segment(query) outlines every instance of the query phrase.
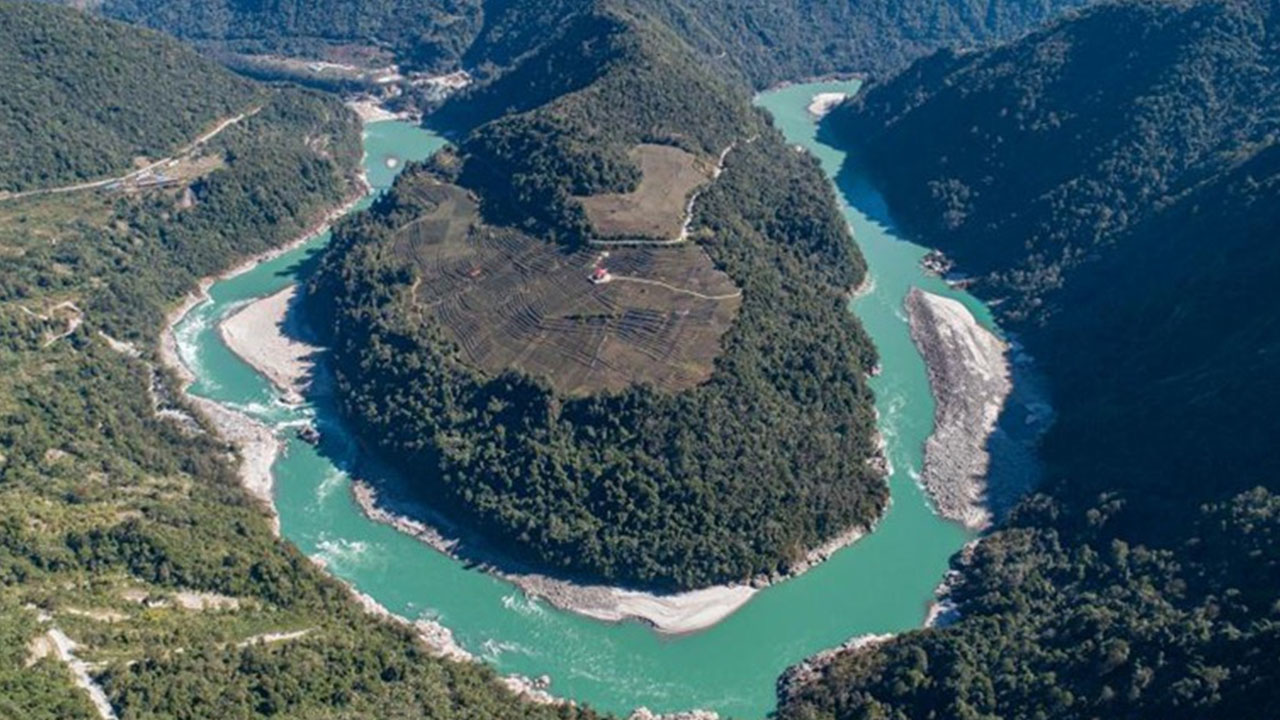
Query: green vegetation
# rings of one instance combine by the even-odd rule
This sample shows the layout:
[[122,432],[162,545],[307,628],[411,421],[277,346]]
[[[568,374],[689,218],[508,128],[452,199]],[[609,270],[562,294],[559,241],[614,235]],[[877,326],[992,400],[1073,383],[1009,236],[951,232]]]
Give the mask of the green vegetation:
[[[411,171],[372,212],[344,224],[312,290],[327,297],[345,409],[365,437],[410,471],[425,494],[526,560],[572,574],[674,590],[784,570],[818,542],[881,513],[887,494],[873,466],[871,401],[863,379],[876,357],[842,297],[865,273],[817,166],[788,147],[746,103],[740,88],[833,71],[884,72],[939,46],[987,44],[1079,2],[733,2],[441,1],[270,3],[107,0],[101,10],[226,51],[401,60],[420,70],[465,65],[482,81],[447,104],[433,121],[460,130],[457,150]],[[1108,5],[996,51],[929,57],[832,117],[830,130],[849,136],[909,231],[952,254],[1052,379],[1059,421],[1044,443],[1048,483],[957,565],[962,622],[838,658],[819,681],[786,698],[781,718],[1251,716],[1275,707],[1280,575],[1272,432],[1279,390],[1280,327],[1263,311],[1275,304],[1280,194],[1275,3],[1199,0]],[[259,509],[240,491],[225,443],[156,416],[149,389],[174,398],[173,379],[154,372],[154,340],[165,312],[202,277],[294,236],[348,194],[358,150],[354,120],[331,99],[292,90],[268,90],[218,70],[163,38],[58,10],[1,2],[0,191],[44,187],[125,172],[136,155],[165,156],[225,116],[262,106],[203,150],[193,176],[163,188],[0,200],[0,716],[94,717],[62,665],[31,643],[53,623],[75,639],[121,717],[591,717],[590,711],[519,704],[485,668],[434,660],[406,630],[367,616],[340,586],[271,535]],[[644,191],[637,144],[675,147],[707,164],[732,145],[724,173],[697,199],[689,246],[617,252],[615,268],[711,267],[744,293],[705,381],[676,393],[659,380],[586,396],[504,356],[487,368],[446,320],[424,311],[424,248],[494,237],[566,263],[592,257],[598,233],[580,199]],[[439,228],[441,202],[418,192],[439,179],[474,194],[461,224]],[[184,592],[217,593],[219,609],[184,608]],[[256,635],[297,632],[290,640],[240,647]],[[119,351],[102,334],[136,345],[139,357]]]
[[976,47],[1011,38],[1068,9],[1083,5],[1090,0],[952,0],[924,2],[896,0],[788,0],[704,0],[698,3],[675,0],[634,0],[633,5],[650,9],[723,71],[741,74],[753,87],[762,88],[781,82],[833,73],[857,72],[878,75],[901,67],[913,60],[941,47]]
[[[837,72],[886,72],[941,47],[973,47],[1012,37],[1065,10],[1085,4],[1089,0],[949,0],[942,2],[887,0],[792,0],[783,4],[767,0],[630,0],[622,5],[656,16],[704,56],[704,65],[720,75],[732,75],[759,89],[786,80]],[[174,0],[104,0],[99,10],[111,16],[165,30],[183,38],[240,52],[326,56],[391,49],[399,61],[413,68],[440,69],[461,64],[485,77],[500,74],[552,35],[565,32],[567,19],[589,17],[597,3],[587,0],[331,0],[294,5],[254,2]],[[593,52],[593,49],[562,46],[566,53]]]
[[523,57],[518,65],[492,83],[480,85],[450,101],[431,121],[449,127],[476,128],[461,140],[460,183],[479,192],[486,220],[514,226],[568,245],[581,244],[592,232],[577,196],[634,190],[642,177],[628,153],[639,143],[671,144],[704,158],[715,158],[732,143],[748,139],[755,121],[745,100],[727,84],[702,70],[697,56],[667,29],[646,17],[616,10],[585,13],[563,24],[560,33]]
[[964,618],[947,629],[908,634],[872,651],[845,655],[820,680],[785,703],[782,718],[1056,717],[1249,717],[1280,706],[1274,651],[1280,641],[1280,510],[1274,461],[1274,411],[1280,400],[1280,328],[1267,310],[1278,298],[1280,203],[1280,92],[1273,80],[1280,60],[1275,3],[1202,1],[1183,4],[1132,2],[1101,7],[1001,49],[963,56],[939,54],[872,90],[830,119],[830,129],[856,143],[860,162],[877,178],[896,216],[924,242],[944,249],[998,307],[1052,383],[1057,422],[1043,441],[1047,484],[961,562],[954,594]]
[[[699,197],[691,230],[696,243],[742,292],[741,307],[709,379],[691,390],[669,394],[646,386],[576,398],[559,396],[540,378],[508,373],[477,373],[433,317],[418,310],[412,289],[420,275],[405,257],[392,252],[394,231],[432,209],[412,197],[420,179],[411,170],[371,213],[339,228],[312,289],[318,301],[330,301],[339,390],[360,433],[399,463],[428,496],[524,560],[570,574],[667,589],[681,589],[784,571],[810,548],[852,526],[869,524],[882,511],[888,493],[874,465],[874,417],[863,375],[874,366],[874,350],[846,306],[845,294],[866,272],[817,165],[784,145],[779,134],[725,85],[699,71],[691,52],[658,24],[623,10],[575,23],[606,33],[586,45],[610,48],[599,66],[571,66],[591,83],[547,104],[482,125],[459,142],[459,154],[436,159],[434,172],[449,173],[478,195],[483,216],[490,225],[527,218],[517,229],[580,248],[591,236],[576,195],[619,190],[629,149],[639,142],[668,142],[710,160],[735,141],[722,175]],[[542,48],[524,61],[543,68],[567,55],[559,48]],[[484,109],[490,97],[484,89],[466,99]]]
[[[246,110],[262,97],[253,84],[227,73],[215,72],[216,64],[195,56],[172,39],[120,25],[99,23],[78,12],[27,3],[2,2],[0,10],[0,94],[0,137],[5,138],[0,154],[0,192],[50,187],[121,174],[131,169],[135,157],[163,158],[214,125],[217,121]],[[144,65],[152,71],[140,74],[133,69]]]
[[96,10],[115,18],[156,28],[193,42],[244,53],[276,53],[316,57],[345,52],[359,56],[390,47],[404,64],[428,69],[453,63],[480,27],[481,3],[472,0],[313,0],[303,3],[247,2],[232,0],[104,0]]
[[[300,718],[590,718],[590,711],[525,704],[500,687],[490,669],[433,659],[408,630],[370,616],[298,551],[272,536],[262,511],[240,488],[231,449],[200,426],[184,426],[156,415],[150,390],[155,383],[161,397],[176,398],[173,379],[156,372],[155,341],[166,313],[195,285],[195,280],[297,235],[357,189],[351,181],[360,154],[358,121],[332,98],[291,90],[253,90],[263,111],[219,136],[209,149],[223,157],[221,166],[183,186],[132,192],[84,192],[0,202],[0,716],[36,720],[97,718],[85,693],[72,686],[67,667],[41,649],[41,636],[55,626],[72,638],[121,718],[235,718],[265,716]],[[210,91],[242,84],[186,53],[176,61],[198,73],[191,81]],[[93,37],[108,42],[123,29],[114,23],[87,21]],[[43,70],[32,64],[6,80],[22,87]],[[300,637],[241,646],[260,634],[303,632]],[[119,70],[147,78],[160,72],[142,60]],[[137,357],[103,338],[103,333],[135,343]],[[56,8],[28,11],[47,14],[52,29],[67,13]],[[158,58],[170,44],[143,32],[140,43],[156,42]],[[208,102],[233,103],[237,92]]]
[[[195,180],[190,186],[159,193],[84,192],[0,202],[0,213],[5,221],[0,240],[10,258],[0,282],[0,299],[17,300],[42,297],[73,298],[95,320],[93,326],[121,339],[149,343],[157,336],[166,307],[193,287],[197,279],[228,267],[235,258],[266,250],[301,231],[323,209],[339,204],[352,189],[334,177],[339,168],[348,173],[360,157],[357,121],[340,105],[313,95],[293,92],[262,98],[266,106],[253,117],[219,135],[212,147],[226,158],[227,167]],[[318,127],[313,148],[301,134]]]
[[[837,71],[883,71],[940,45],[982,43],[1019,32],[1043,17],[1078,3],[1074,0],[1029,3],[961,2],[902,9],[897,2],[693,3],[647,0],[592,3],[568,1],[550,3],[496,2],[486,6],[486,24],[463,58],[464,65],[475,70],[480,82],[444,104],[427,122],[448,131],[474,130],[463,139],[463,183],[469,187],[513,192],[512,201],[485,206],[486,218],[573,245],[589,233],[580,206],[571,196],[634,191],[641,175],[627,154],[636,143],[668,143],[705,157],[717,155],[733,141],[747,139],[725,130],[742,125],[739,95],[750,85],[760,87],[785,79]],[[839,28],[831,44],[820,47],[813,41],[823,29]]]

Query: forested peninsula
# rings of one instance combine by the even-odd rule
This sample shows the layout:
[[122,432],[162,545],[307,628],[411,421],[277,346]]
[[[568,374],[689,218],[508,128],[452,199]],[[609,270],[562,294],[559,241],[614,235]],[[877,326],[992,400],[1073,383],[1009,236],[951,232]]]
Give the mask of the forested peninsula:
[[[814,161],[789,149],[740,94],[700,69],[693,51],[651,17],[613,6],[572,17],[559,35],[538,46],[506,78],[534,72],[563,84],[525,112],[486,121],[505,81],[474,90],[443,110],[447,116],[479,124],[458,142],[457,151],[406,173],[372,212],[340,227],[311,292],[330,305],[336,372],[345,407],[367,440],[400,465],[420,491],[524,561],[565,574],[668,591],[783,574],[829,537],[873,523],[888,496],[876,461],[873,415],[864,377],[876,363],[873,349],[845,304],[847,291],[860,283],[865,268]],[[508,323],[491,342],[516,342],[524,330],[497,309],[473,326],[424,309],[441,300],[421,274],[434,271],[423,253],[463,252],[438,248],[457,232],[459,244],[541,244],[583,261],[564,293],[591,293],[591,259],[620,268],[624,257],[643,275],[666,262],[685,284],[707,257],[732,285],[708,305],[739,304],[706,382],[676,389],[640,384],[609,392],[556,390],[556,373],[593,359],[565,356],[548,375],[476,367],[480,352],[468,348],[486,324]],[[635,191],[643,181],[626,152],[641,142],[667,144],[707,163],[723,159],[723,170],[696,196],[687,246],[628,250],[600,244],[579,197]],[[649,343],[658,352],[675,352],[685,340],[668,329],[696,319],[671,306],[679,295],[650,302],[624,292],[576,312],[584,340]],[[459,200],[441,196],[440,187],[459,187],[477,199],[475,213],[448,231],[432,220],[446,201],[456,219]],[[552,337],[567,330],[546,314],[550,299],[530,306],[530,322]],[[483,282],[484,275],[505,270],[479,257],[460,282]],[[535,294],[555,271],[551,267],[520,280]],[[658,329],[640,327],[641,313],[657,314]],[[525,354],[544,352],[539,340]]]
[[843,653],[814,683],[785,699],[781,718],[950,717],[1245,717],[1279,706],[1274,658],[1280,573],[1271,413],[1280,398],[1280,325],[1252,311],[1273,304],[1280,261],[1280,154],[1275,146],[1280,115],[1276,3],[1199,1],[1184,3],[1128,2],[1103,5],[1008,45],[981,53],[938,53],[866,92],[828,117],[828,129],[855,150],[848,172],[870,172],[897,217],[921,242],[944,250],[1025,344],[1052,385],[1057,422],[1043,441],[1047,483],[1002,526],[958,559],[950,593],[963,619],[950,627],[905,635],[861,651]]
[[[405,174],[378,208],[340,229],[310,292],[320,305],[331,304],[328,325],[343,406],[369,444],[403,468],[420,496],[532,567],[573,578],[675,592],[719,583],[762,582],[808,565],[809,552],[829,539],[873,524],[887,501],[865,376],[875,365],[875,351],[846,306],[847,292],[861,283],[866,270],[817,165],[786,147],[766,119],[748,107],[738,69],[721,78],[705,69],[697,32],[694,46],[671,30],[673,8],[625,3],[564,4],[540,10],[561,17],[551,36],[526,33],[531,9],[513,7],[488,19],[471,52],[504,63],[443,105],[427,122],[460,136],[456,148]],[[652,207],[649,215],[689,209],[685,232],[646,237],[592,211],[647,195],[645,154],[667,146],[667,161],[718,166],[694,193]],[[695,306],[618,291],[623,281],[651,283],[713,301]],[[726,276],[713,289],[688,283],[706,262]],[[677,377],[636,367],[666,362],[683,357]],[[533,251],[535,242],[560,247],[559,259]],[[768,72],[743,66],[740,70],[760,82]],[[589,283],[613,281],[604,295]]]

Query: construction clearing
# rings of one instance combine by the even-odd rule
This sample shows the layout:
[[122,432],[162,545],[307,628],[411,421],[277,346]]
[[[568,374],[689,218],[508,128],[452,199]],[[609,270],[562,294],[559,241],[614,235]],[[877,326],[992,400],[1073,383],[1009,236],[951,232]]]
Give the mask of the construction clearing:
[[171,156],[153,161],[138,159],[138,168],[120,176],[55,187],[14,192],[0,192],[0,200],[16,200],[45,195],[53,195],[100,189],[113,190],[129,190],[171,185],[184,180],[189,180],[212,171],[223,165],[223,158],[217,154],[208,155],[201,152],[206,145],[228,128],[256,115],[263,107],[259,105],[234,116],[221,120],[209,130],[178,150]]
[[[421,175],[399,188],[423,211],[394,234],[394,253],[411,262],[417,273],[413,289],[418,308],[443,327],[460,350],[463,362],[489,375],[512,369],[547,380],[558,393],[570,396],[621,390],[638,383],[667,391],[683,390],[709,379],[724,334],[740,310],[741,292],[727,275],[716,269],[702,248],[692,242],[660,247],[587,248],[570,251],[510,229],[482,225],[475,199],[462,189]],[[679,219],[685,199],[680,193],[675,218]]]

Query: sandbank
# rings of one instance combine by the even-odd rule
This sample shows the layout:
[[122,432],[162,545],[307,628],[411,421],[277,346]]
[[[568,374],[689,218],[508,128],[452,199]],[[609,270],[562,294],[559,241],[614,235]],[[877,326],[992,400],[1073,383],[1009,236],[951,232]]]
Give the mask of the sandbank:
[[807,107],[807,111],[812,115],[818,118],[822,118],[846,99],[848,94],[840,92],[827,92],[814,95],[811,102]]
[[987,472],[990,460],[987,444],[1012,387],[1007,343],[979,324],[970,311],[959,301],[912,288],[905,301],[911,335],[926,364],[935,404],[935,429],[926,442],[922,483],[940,514],[977,531],[988,527],[992,518],[987,502]]
[[362,99],[348,102],[347,106],[358,115],[364,124],[390,120],[401,120],[409,118],[409,114],[404,112],[392,112],[373,99]]
[[219,324],[219,331],[225,345],[271,381],[290,403],[301,403],[313,362],[312,357],[317,351],[316,347],[298,339],[296,328],[291,328],[289,313],[297,297],[298,285],[292,285],[276,293],[253,302],[231,315]]

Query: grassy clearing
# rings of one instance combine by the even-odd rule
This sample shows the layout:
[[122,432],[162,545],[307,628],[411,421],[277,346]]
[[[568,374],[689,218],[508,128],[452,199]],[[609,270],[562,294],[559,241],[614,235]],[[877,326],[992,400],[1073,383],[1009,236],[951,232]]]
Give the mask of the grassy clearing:
[[685,221],[689,198],[712,178],[712,167],[704,160],[682,149],[668,145],[640,144],[631,149],[629,156],[641,169],[642,179],[634,192],[602,194],[578,198],[596,234],[601,239],[640,239],[669,240],[679,236]]
[[[423,177],[411,191],[435,208],[399,229],[393,248],[416,267],[415,297],[424,316],[441,324],[457,345],[465,362],[490,375],[513,369],[548,381],[557,392],[571,396],[622,390],[634,384],[648,384],[669,392],[694,386],[709,378],[723,335],[737,314],[741,297],[731,280],[696,246],[567,251],[519,232],[480,225],[475,202],[464,190]],[[610,282],[594,283],[589,279],[596,267],[608,268]]]

